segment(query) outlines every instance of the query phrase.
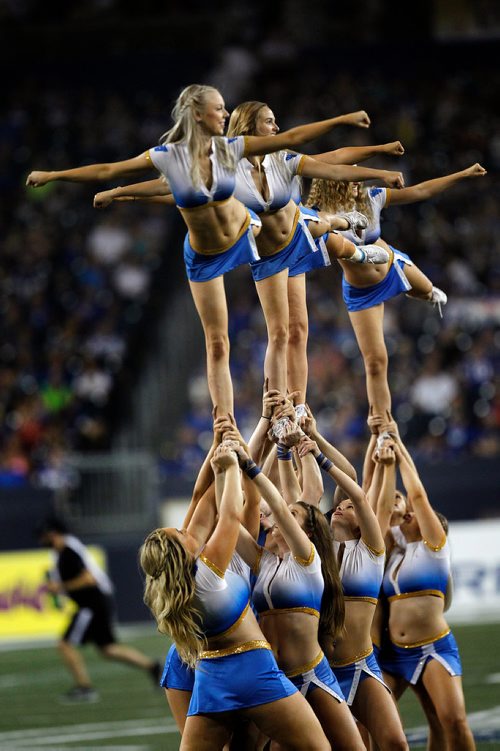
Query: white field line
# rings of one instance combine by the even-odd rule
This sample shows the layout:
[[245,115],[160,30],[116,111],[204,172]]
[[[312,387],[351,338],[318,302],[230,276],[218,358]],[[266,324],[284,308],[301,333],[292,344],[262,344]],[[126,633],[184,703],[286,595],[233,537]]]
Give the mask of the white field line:
[[153,722],[143,719],[139,720],[112,722],[90,723],[52,727],[33,728],[21,731],[12,731],[0,733],[0,748],[22,748],[26,747],[33,748],[33,742],[38,747],[50,746],[52,751],[54,744],[62,744],[80,741],[103,740],[109,738],[117,739],[138,736],[171,734],[177,732],[177,725]]

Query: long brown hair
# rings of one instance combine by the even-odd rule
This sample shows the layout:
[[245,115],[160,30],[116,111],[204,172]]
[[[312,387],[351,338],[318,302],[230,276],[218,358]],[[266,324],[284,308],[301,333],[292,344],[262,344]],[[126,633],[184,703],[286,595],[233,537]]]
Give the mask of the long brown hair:
[[324,650],[326,645],[337,638],[344,628],[345,614],[345,605],[342,584],[340,578],[337,561],[335,556],[331,532],[327,520],[318,508],[302,501],[296,503],[306,510],[304,530],[309,536],[316,548],[321,560],[321,565],[324,582],[324,589],[321,602],[318,638],[320,644]]
[[229,137],[244,135],[256,135],[257,119],[259,111],[264,107],[269,107],[266,103],[258,101],[248,101],[242,103],[235,108],[231,114],[228,126],[227,133]]
[[195,590],[194,560],[179,541],[160,528],[155,530],[149,534],[140,550],[140,564],[146,576],[144,601],[153,614],[160,632],[171,636],[177,648],[180,658],[193,668],[205,645],[206,641],[200,627],[199,613],[193,605]]
[[337,212],[357,210],[364,214],[369,220],[373,220],[373,214],[367,190],[364,186],[360,186],[358,194],[356,198],[350,193],[350,186],[349,182],[328,180],[316,178],[312,181],[311,187],[306,204],[309,207],[314,207],[320,210],[333,213]]

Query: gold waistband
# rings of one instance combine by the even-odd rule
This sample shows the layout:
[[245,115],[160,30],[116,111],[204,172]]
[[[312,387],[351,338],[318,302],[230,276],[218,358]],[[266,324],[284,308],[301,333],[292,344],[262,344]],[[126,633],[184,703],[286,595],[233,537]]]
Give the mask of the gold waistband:
[[265,640],[252,640],[241,644],[221,649],[203,651],[200,656],[200,659],[211,659],[223,657],[236,654],[239,654],[253,650],[260,649],[264,649],[271,650],[271,645]]
[[290,671],[288,671],[284,674],[289,678],[292,678],[307,672],[313,669],[320,663],[324,656],[324,654],[321,650],[315,659],[300,667]]
[[345,667],[365,658],[369,656],[373,651],[373,647],[370,648],[361,653],[357,654],[346,660],[338,661],[333,661],[335,660],[330,661],[330,665],[332,668],[339,667]]
[[367,596],[345,596],[344,599],[346,601],[358,601],[369,602],[369,603],[377,605],[379,599]]
[[408,644],[405,644],[392,640],[391,641],[394,645],[400,648],[406,649],[415,648],[427,645],[437,641],[446,636],[450,633],[451,629],[448,628],[441,633],[431,638]]
[[393,595],[387,598],[390,603],[396,600],[405,599],[414,597],[429,596],[434,596],[439,598],[444,599],[444,595],[440,590],[426,589],[428,590],[423,590]]
[[259,613],[259,617],[270,615],[278,615],[288,613],[302,612],[307,614],[312,615],[318,618],[320,617],[320,613],[315,609],[307,607],[293,607],[289,608],[275,608],[263,611]]

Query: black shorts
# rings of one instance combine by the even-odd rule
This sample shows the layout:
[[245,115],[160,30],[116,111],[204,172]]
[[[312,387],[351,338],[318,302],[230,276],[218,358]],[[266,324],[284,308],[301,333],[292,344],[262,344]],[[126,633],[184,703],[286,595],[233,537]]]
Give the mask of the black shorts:
[[63,635],[62,640],[76,646],[90,642],[95,644],[99,647],[103,647],[117,642],[113,632],[111,608],[104,606],[98,608],[94,609],[86,607],[82,607],[76,612]]

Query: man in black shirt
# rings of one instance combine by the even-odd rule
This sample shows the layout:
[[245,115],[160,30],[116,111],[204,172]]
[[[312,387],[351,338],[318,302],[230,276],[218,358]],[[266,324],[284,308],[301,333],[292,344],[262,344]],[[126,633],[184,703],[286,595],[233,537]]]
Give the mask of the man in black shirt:
[[60,519],[50,518],[39,528],[39,539],[42,544],[52,548],[54,557],[54,569],[52,578],[47,583],[48,591],[55,595],[64,593],[79,606],[57,646],[63,659],[75,681],[75,686],[60,698],[65,702],[86,701],[96,701],[99,697],[92,685],[84,660],[76,646],[90,642],[94,643],[105,657],[124,662],[148,671],[157,684],[161,674],[161,665],[132,647],[117,643],[112,626],[112,605],[111,596],[113,588],[109,577],[95,562],[82,542],[67,532],[66,526]]

